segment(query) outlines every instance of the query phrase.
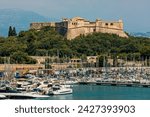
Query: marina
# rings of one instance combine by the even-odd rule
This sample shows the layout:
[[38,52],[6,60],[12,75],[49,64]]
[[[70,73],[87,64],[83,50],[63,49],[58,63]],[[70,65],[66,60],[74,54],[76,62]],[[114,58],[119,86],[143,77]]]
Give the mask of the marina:
[[[5,77],[5,76],[1,78],[0,85],[0,99],[48,99],[52,99],[55,97],[63,97],[71,95],[73,96],[72,99],[75,99],[74,97],[76,93],[81,93],[82,87],[85,91],[85,96],[87,92],[87,91],[91,92],[91,89],[95,89],[96,87],[96,90],[92,90],[95,92],[94,96],[97,92],[97,96],[99,95],[98,93],[101,88],[108,87],[115,89],[122,89],[123,93],[125,88],[131,90],[132,89],[146,90],[150,88],[150,68],[148,67],[139,67],[141,68],[133,67],[128,67],[130,68],[122,67],[111,67],[109,68],[103,67],[101,68],[88,68],[90,69],[84,68],[74,69],[56,70],[48,74],[34,74],[28,73],[24,74],[24,77],[18,77],[18,75],[14,74],[14,76],[10,78]],[[96,99],[101,99],[101,97],[97,97]],[[96,97],[91,96],[94,100],[95,98]],[[76,99],[83,99],[82,98],[82,97],[78,98]],[[78,90],[76,88],[80,87]],[[149,95],[147,94],[142,94],[145,95]],[[102,94],[105,92],[101,92]],[[139,92],[139,96],[141,95]],[[119,96],[119,94],[115,96]],[[108,93],[109,91],[106,90]],[[63,95],[65,96],[60,96]]]

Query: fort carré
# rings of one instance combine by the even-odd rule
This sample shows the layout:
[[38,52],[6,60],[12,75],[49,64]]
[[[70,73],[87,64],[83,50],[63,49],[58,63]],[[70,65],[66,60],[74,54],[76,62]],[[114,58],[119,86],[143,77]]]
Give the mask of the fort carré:
[[66,38],[70,40],[76,38],[77,36],[91,34],[94,32],[98,32],[105,33],[115,34],[121,37],[125,37],[128,38],[127,34],[123,31],[123,22],[122,20],[114,21],[105,21],[97,18],[95,22],[89,21],[83,18],[79,17],[75,17],[71,19],[65,18],[63,18],[61,22],[44,22],[38,23],[35,22],[30,24],[30,29],[34,29],[39,30],[42,28],[47,26],[54,27],[58,33],[59,32],[62,35],[66,37]]

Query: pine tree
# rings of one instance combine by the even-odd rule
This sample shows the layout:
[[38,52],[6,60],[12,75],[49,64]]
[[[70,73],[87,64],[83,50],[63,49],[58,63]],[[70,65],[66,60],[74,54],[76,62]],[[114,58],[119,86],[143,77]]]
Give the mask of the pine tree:
[[11,26],[10,25],[8,33],[8,37],[11,36],[12,36],[13,31]]
[[13,28],[12,32],[12,36],[17,36],[16,30],[14,26]]
[[16,30],[14,26],[13,29],[11,25],[9,28],[8,34],[8,38],[10,36],[17,36]]

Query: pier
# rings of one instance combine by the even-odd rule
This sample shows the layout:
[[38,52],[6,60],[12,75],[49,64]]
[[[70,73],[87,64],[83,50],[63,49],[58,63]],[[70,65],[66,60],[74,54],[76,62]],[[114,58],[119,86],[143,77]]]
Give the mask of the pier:
[[124,82],[125,83],[117,82],[98,82],[94,83],[97,85],[110,86],[120,86],[133,87],[146,87],[150,88],[150,84],[140,83]]

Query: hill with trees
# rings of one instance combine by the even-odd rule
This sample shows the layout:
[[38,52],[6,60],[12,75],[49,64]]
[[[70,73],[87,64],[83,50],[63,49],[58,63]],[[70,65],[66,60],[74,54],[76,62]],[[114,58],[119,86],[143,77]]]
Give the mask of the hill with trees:
[[11,60],[11,63],[36,63],[36,61],[28,56],[58,56],[58,54],[60,58],[72,58],[76,57],[81,58],[86,58],[86,56],[96,56],[94,55],[100,56],[102,55],[109,56],[113,58],[119,58],[131,60],[135,59],[138,60],[143,59],[141,60],[150,59],[150,39],[148,38],[136,37],[129,36],[129,38],[122,38],[116,35],[112,34],[95,33],[87,35],[87,36],[82,35],[72,40],[68,40],[62,36],[57,33],[54,29],[50,27],[46,27],[39,31],[33,30],[26,31],[22,31],[17,35],[19,36],[10,36],[6,38],[2,37],[0,39],[0,55],[1,57],[0,62],[3,62],[2,58],[4,57],[8,57],[9,56]]

